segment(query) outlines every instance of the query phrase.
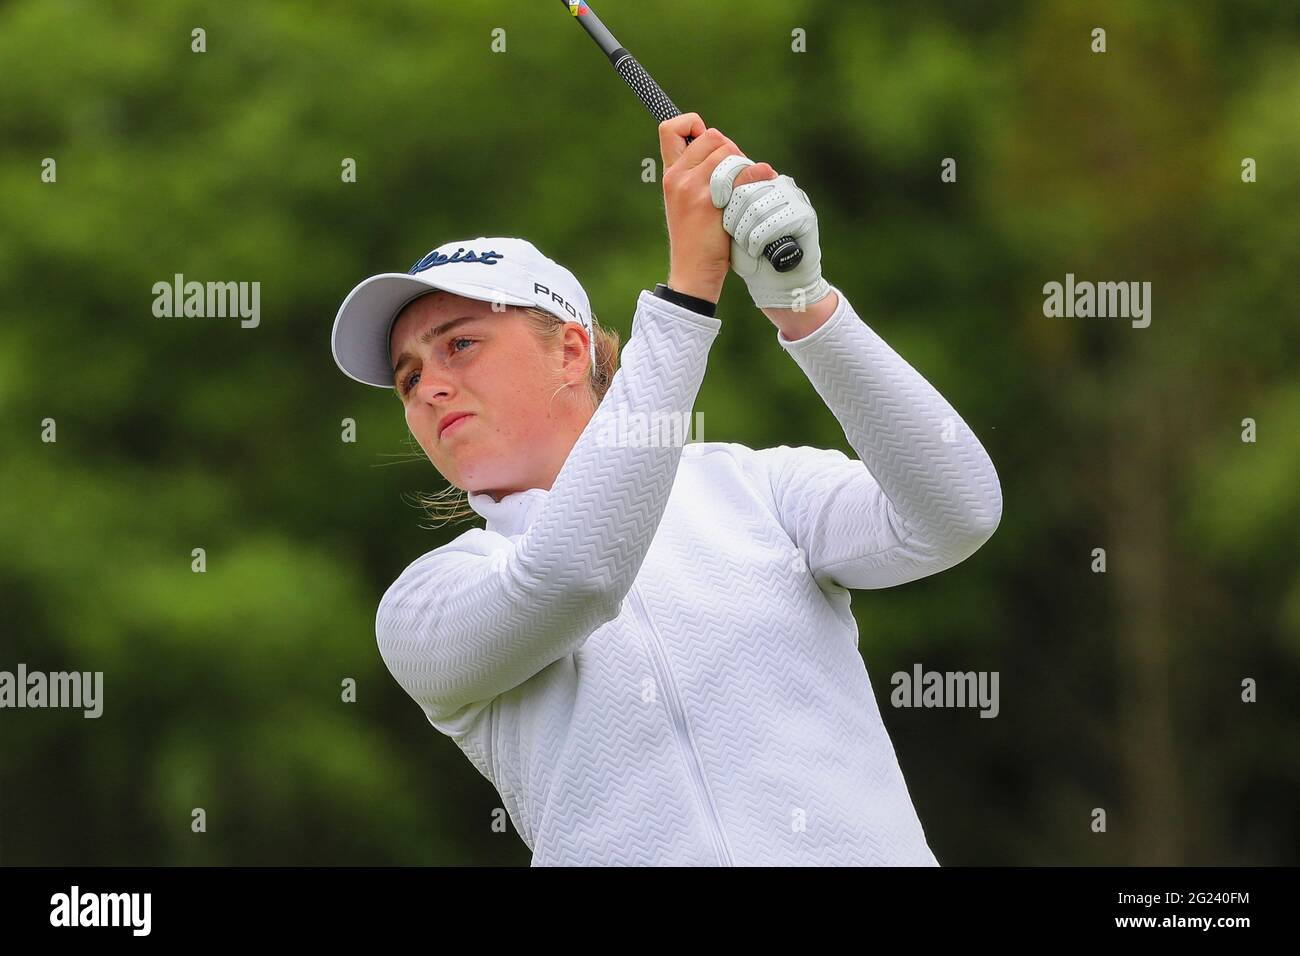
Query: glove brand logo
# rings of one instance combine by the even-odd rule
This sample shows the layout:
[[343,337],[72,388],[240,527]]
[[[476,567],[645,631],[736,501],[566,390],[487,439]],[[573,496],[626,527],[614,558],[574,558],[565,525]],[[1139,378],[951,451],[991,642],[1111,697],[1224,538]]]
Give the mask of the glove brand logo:
[[487,265],[496,265],[498,260],[504,258],[504,254],[493,251],[478,254],[471,250],[464,257],[460,254],[465,251],[463,247],[459,247],[456,253],[451,256],[441,254],[434,250],[418,261],[407,273],[413,275],[433,267],[454,263],[466,263],[477,262]]

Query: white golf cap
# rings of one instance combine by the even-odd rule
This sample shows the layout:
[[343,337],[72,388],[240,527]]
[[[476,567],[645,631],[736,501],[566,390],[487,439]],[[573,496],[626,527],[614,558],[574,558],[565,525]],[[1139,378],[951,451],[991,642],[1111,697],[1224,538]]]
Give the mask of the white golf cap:
[[564,320],[577,322],[588,330],[593,367],[596,361],[595,340],[589,298],[572,272],[541,253],[532,243],[519,238],[480,237],[443,244],[420,259],[407,273],[384,273],[365,279],[348,294],[337,314],[332,331],[332,352],[341,371],[360,383],[392,389],[393,371],[390,356],[390,334],[398,312],[414,299],[433,290],[443,290],[469,298],[512,306],[534,306],[550,312]]

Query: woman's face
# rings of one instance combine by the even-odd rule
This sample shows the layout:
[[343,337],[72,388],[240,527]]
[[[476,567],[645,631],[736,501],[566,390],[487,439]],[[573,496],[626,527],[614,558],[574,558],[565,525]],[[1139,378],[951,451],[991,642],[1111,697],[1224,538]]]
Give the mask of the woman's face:
[[565,386],[565,382],[584,383],[589,364],[585,331],[575,324],[567,324],[559,344],[548,350],[525,315],[514,308],[494,312],[491,303],[440,291],[422,296],[406,306],[395,323],[390,338],[390,356],[395,368],[395,387],[404,407],[408,428],[442,476],[461,490],[491,492],[497,497],[530,487],[549,487],[591,414],[590,402],[580,398],[585,388]]

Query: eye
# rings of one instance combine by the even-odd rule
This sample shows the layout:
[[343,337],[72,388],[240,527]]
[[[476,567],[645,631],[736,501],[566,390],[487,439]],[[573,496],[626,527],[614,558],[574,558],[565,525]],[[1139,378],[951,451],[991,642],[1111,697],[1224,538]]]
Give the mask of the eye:
[[463,342],[467,342],[472,344],[473,340],[466,337],[457,337],[450,340],[453,353],[463,351],[455,348],[456,343]]
[[415,370],[408,374],[405,378],[402,383],[401,391],[404,396],[409,393],[418,381],[419,371]]

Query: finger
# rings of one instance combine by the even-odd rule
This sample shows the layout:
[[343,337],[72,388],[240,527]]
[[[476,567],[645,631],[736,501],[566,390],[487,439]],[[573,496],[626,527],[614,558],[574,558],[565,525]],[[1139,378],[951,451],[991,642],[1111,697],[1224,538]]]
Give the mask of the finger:
[[687,147],[675,165],[681,167],[683,172],[688,172],[698,166],[705,166],[709,173],[726,155],[739,154],[739,148],[715,128],[707,128],[704,133]]
[[733,238],[731,245],[731,267],[734,272],[744,278],[752,276],[758,271],[759,263],[757,257],[749,255],[745,247]]
[[665,169],[679,158],[687,146],[686,137],[698,138],[707,127],[698,113],[684,113],[664,121],[659,126],[661,153],[664,159]]
[[749,252],[755,256],[770,239],[790,232],[788,225],[802,219],[802,211],[791,203],[789,195],[774,185],[748,205],[737,222],[735,235],[743,238],[747,243]]
[[733,157],[744,161],[744,157],[739,155],[739,150],[734,144],[727,142],[711,152],[704,162],[700,164],[700,169],[708,173],[712,182],[712,175],[723,162]]
[[706,131],[707,127],[698,113],[684,113],[664,121],[659,126],[659,135],[664,168],[665,170],[679,159],[687,147],[686,137],[693,137],[697,139]]
[[753,164],[747,158],[737,155],[732,155],[724,158],[714,169],[710,177],[710,188],[711,200],[716,208],[724,208],[728,203],[733,193],[734,183],[738,176],[744,175]]
[[789,234],[797,238],[802,232],[815,227],[816,216],[805,194],[789,176],[778,176],[775,181],[764,181],[737,187],[724,212],[723,221],[724,230],[745,243],[750,253],[755,255],[774,238]]
[[815,215],[805,214],[796,208],[786,205],[760,221],[748,234],[748,246],[750,253],[756,256],[774,240],[786,236],[799,239],[817,227]]
[[[745,229],[752,225],[755,220],[751,217],[747,219],[746,215],[754,204],[777,192],[776,184],[769,182],[758,182],[736,187],[731,198],[723,211],[723,229],[734,237],[743,237]],[[772,203],[770,198],[764,208]]]
[[734,188],[752,182],[766,181],[777,178],[777,172],[767,163],[755,163],[744,170],[732,183]]

